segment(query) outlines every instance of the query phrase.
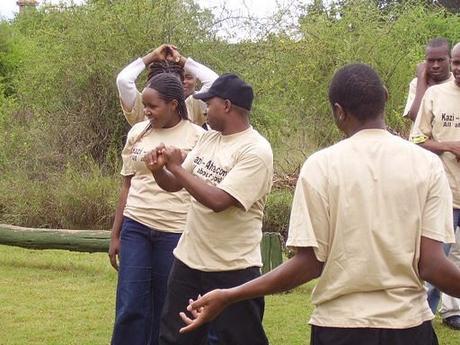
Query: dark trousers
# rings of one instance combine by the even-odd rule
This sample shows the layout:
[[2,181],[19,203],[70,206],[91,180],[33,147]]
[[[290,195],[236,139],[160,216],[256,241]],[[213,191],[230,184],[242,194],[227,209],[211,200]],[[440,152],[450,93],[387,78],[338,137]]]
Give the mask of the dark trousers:
[[[173,264],[168,283],[168,289],[160,326],[160,345],[206,345],[209,324],[187,334],[179,334],[179,329],[185,325],[180,317],[179,312],[185,311],[190,298],[195,298],[217,288],[230,288],[241,284],[260,276],[260,269],[255,267],[239,270],[219,272],[204,272],[190,268],[180,261],[176,259]],[[219,340],[219,345],[267,345],[268,341],[262,326],[262,320],[264,308],[264,298],[258,298],[235,303],[224,310],[211,324]]]
[[438,340],[431,323],[431,321],[427,321],[418,326],[406,329],[389,329],[367,328],[340,328],[312,326],[311,331],[311,340],[310,345],[438,345]]

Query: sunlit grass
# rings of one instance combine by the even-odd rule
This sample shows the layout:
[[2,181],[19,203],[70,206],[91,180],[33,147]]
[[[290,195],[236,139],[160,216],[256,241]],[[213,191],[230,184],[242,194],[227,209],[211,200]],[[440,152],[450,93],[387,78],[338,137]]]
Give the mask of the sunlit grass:
[[[92,254],[53,250],[28,250],[14,247],[0,246],[0,345],[7,345],[87,345],[109,344],[113,322],[116,273],[108,264],[107,255],[102,253]],[[310,297],[313,284],[307,284],[289,293],[266,297],[266,310],[264,320],[265,329],[272,345],[303,345],[309,343],[310,331],[307,321],[312,309]],[[436,319],[435,324],[441,345],[458,345],[460,340],[459,333],[448,329],[440,324],[440,320]]]

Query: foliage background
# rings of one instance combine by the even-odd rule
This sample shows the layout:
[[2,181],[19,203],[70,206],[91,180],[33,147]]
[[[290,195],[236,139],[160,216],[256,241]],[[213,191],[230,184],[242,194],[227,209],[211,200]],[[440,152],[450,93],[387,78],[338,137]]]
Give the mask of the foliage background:
[[[303,1],[296,1],[263,22],[253,18],[233,18],[224,12],[218,16],[200,8],[192,0],[120,1],[89,0],[87,5],[43,7],[0,23],[0,156],[0,222],[26,226],[68,228],[110,228],[119,188],[120,153],[128,127],[121,113],[115,83],[116,74],[132,60],[164,42],[171,42],[178,46],[183,54],[206,64],[218,72],[236,72],[253,85],[256,97],[252,120],[255,127],[267,136],[273,145],[278,183],[269,199],[264,225],[266,230],[284,231],[287,225],[293,180],[301,164],[311,152],[341,139],[331,119],[327,95],[328,82],[337,68],[349,62],[366,62],[377,69],[390,92],[387,113],[388,124],[404,136],[410,125],[401,118],[409,81],[413,78],[416,64],[423,59],[424,46],[431,37],[444,36],[454,42],[459,41],[460,18],[453,7],[441,7],[437,1],[414,0],[386,1],[344,0],[327,5],[318,0],[308,4]],[[238,41],[222,38],[218,30],[223,21],[254,32],[251,38]],[[137,87],[141,88],[146,76],[141,76]]]

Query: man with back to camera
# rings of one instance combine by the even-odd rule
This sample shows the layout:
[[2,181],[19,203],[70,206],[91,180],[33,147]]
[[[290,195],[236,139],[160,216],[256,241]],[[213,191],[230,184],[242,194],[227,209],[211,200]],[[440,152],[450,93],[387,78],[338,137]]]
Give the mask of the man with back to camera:
[[[250,124],[249,115],[253,99],[253,88],[234,74],[224,74],[215,80],[208,92],[198,93],[193,97],[206,101],[208,108],[208,123],[212,129],[204,134],[183,162],[181,151],[173,147],[159,147],[146,157],[146,162],[159,186],[169,192],[176,192],[184,187],[193,197],[184,232],[174,253],[176,258],[169,278],[168,289],[160,331],[160,345],[200,345],[206,342],[207,327],[185,334],[178,333],[183,324],[178,314],[189,304],[189,298],[198,296],[216,288],[225,288],[238,285],[260,276],[261,258],[260,247],[263,211],[267,195],[271,188],[273,172],[273,158],[270,144]],[[235,304],[212,323],[212,328],[217,334],[220,344],[238,344],[267,345],[268,341],[262,326],[264,300],[260,297]]]
[[[453,226],[454,232],[460,222],[460,114],[460,42],[452,49],[451,58],[451,67],[453,78],[448,82],[430,87],[424,95],[411,135],[411,140],[425,148],[439,155],[443,163],[453,195]],[[460,330],[460,300],[446,295],[442,295],[442,305],[439,311],[444,324],[455,330]],[[439,290],[430,286],[428,294],[428,300],[433,312],[436,311],[439,300]],[[451,253],[455,262],[460,261],[458,248]],[[450,246],[445,246],[445,253],[449,254]]]
[[[330,85],[329,98],[336,124],[349,138],[309,156],[302,167],[293,200],[287,245],[296,249],[296,256],[260,278],[234,288],[215,290],[192,302],[181,316],[187,325],[180,332],[191,331],[211,320],[229,305],[246,299],[291,289],[312,279],[319,278],[311,299],[315,307],[311,320],[311,345],[375,345],[379,344],[404,345],[434,345],[438,343],[431,321],[434,317],[428,305],[423,280],[429,281],[451,295],[460,296],[460,270],[446,258],[442,248],[442,242],[452,243],[454,239],[452,228],[452,197],[442,163],[436,155],[385,131],[384,110],[387,93],[382,81],[373,69],[363,64],[351,64],[337,71]],[[401,170],[411,172],[402,175]]]

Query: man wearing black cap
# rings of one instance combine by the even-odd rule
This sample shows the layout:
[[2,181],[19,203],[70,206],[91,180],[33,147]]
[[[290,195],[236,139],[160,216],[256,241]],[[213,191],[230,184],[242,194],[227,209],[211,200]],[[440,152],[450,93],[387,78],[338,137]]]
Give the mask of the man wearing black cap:
[[[201,99],[208,104],[208,122],[212,130],[204,134],[184,160],[181,152],[178,148],[161,146],[145,158],[147,166],[151,169],[159,186],[172,193],[184,188],[193,196],[185,230],[174,252],[176,258],[170,275],[160,334],[160,344],[165,345],[173,344],[196,345],[206,344],[207,327],[185,334],[179,334],[182,323],[178,313],[185,309],[191,299],[217,288],[229,288],[246,282],[260,275],[261,260],[260,245],[263,210],[266,198],[271,188],[273,171],[273,159],[270,143],[250,126],[249,115],[253,99],[252,87],[233,74],[224,74],[216,80],[207,92],[195,94],[195,98]],[[240,344],[263,345],[268,344],[262,325],[264,302],[261,297],[231,305],[212,325],[222,344]]]

